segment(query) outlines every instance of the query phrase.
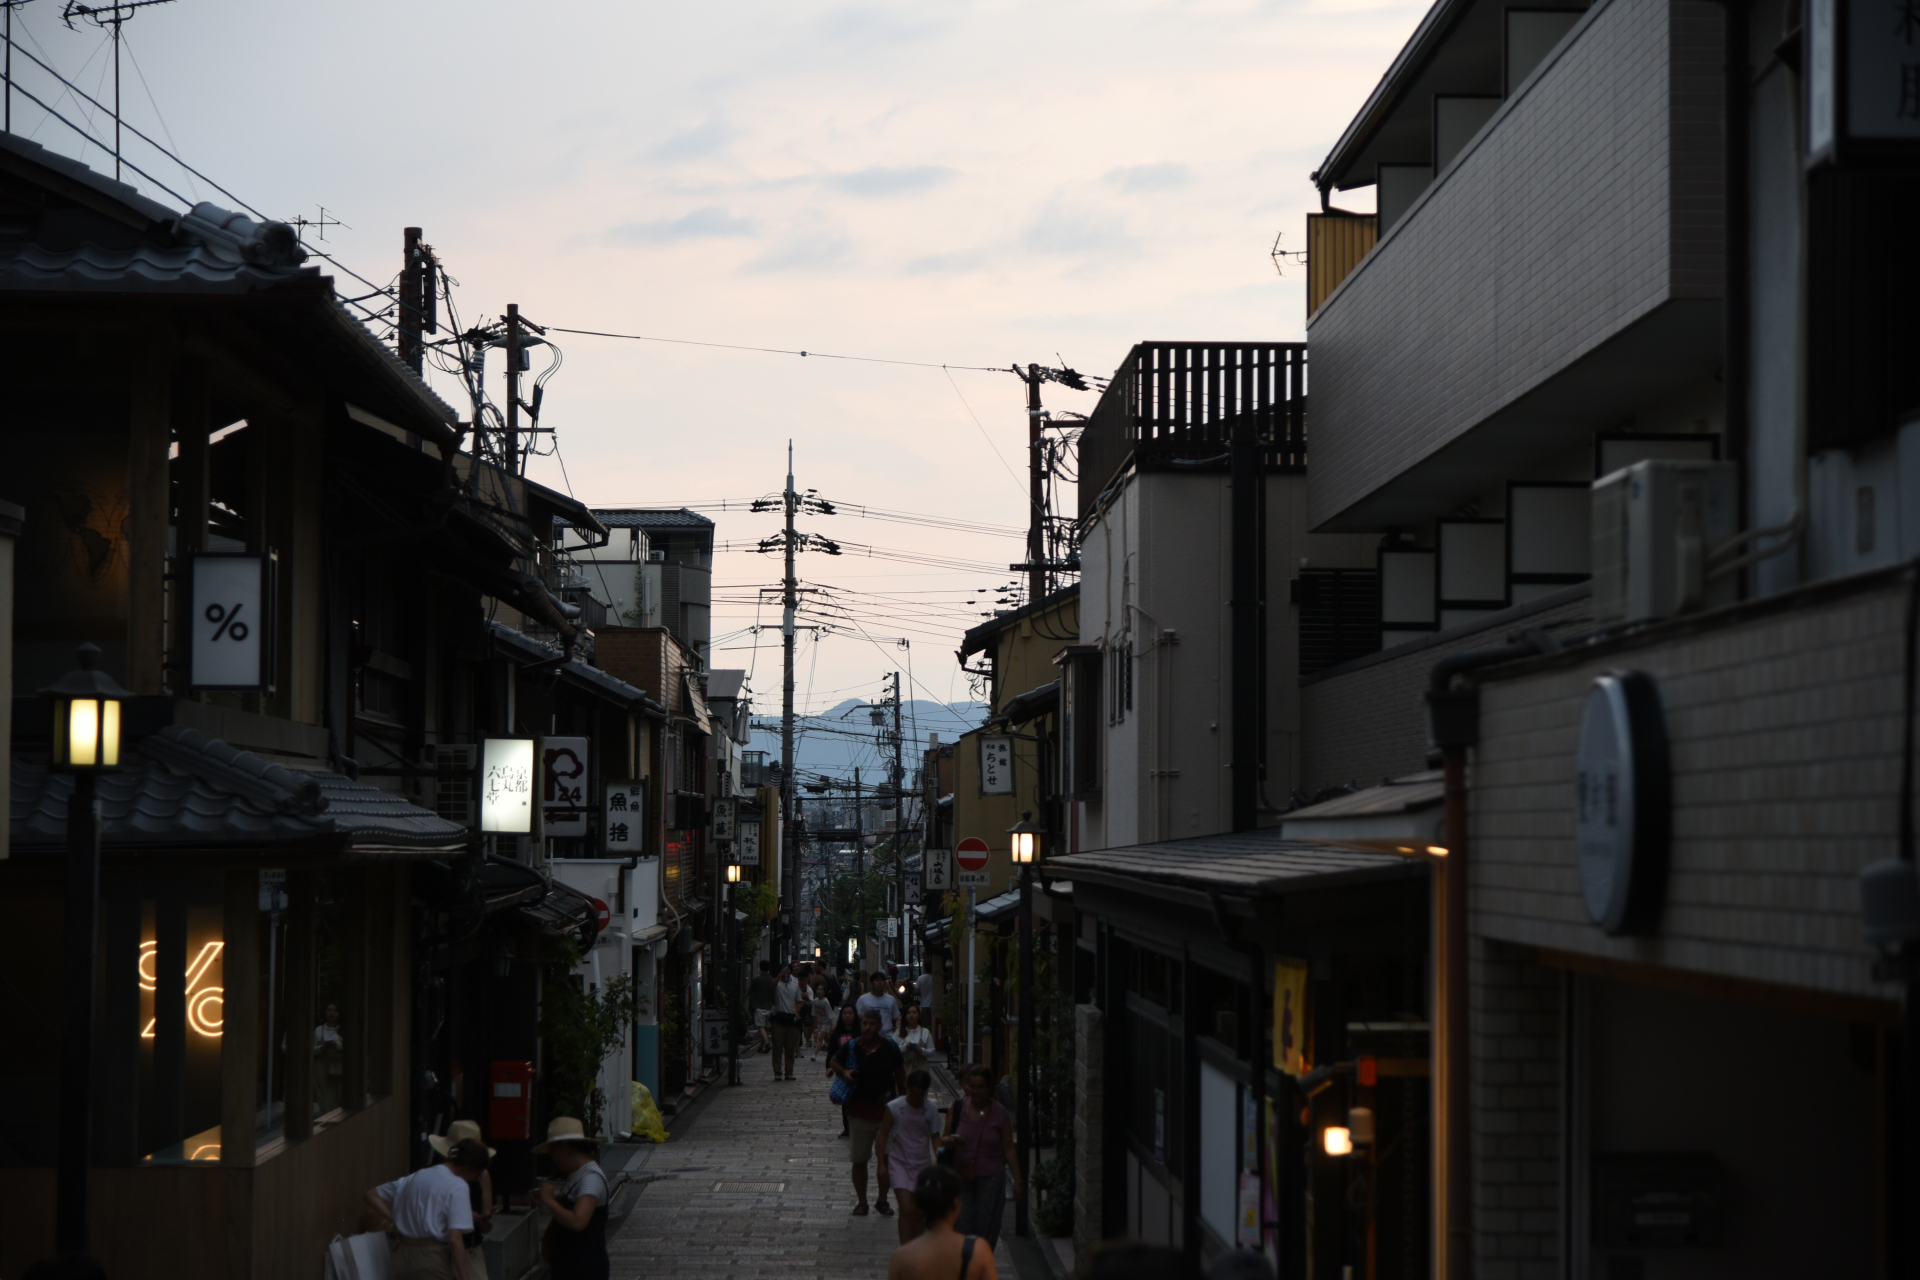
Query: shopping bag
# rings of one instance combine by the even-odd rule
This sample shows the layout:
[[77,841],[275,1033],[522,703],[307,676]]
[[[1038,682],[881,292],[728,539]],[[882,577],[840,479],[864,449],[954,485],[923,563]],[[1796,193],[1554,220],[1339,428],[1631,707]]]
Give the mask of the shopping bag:
[[368,1232],[349,1237],[336,1235],[329,1246],[324,1273],[325,1280],[389,1280],[390,1243],[384,1232]]

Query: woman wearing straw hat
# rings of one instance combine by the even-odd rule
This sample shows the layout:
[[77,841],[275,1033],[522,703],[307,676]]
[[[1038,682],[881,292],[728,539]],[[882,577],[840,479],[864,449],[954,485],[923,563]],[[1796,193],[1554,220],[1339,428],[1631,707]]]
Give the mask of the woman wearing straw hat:
[[[480,1179],[468,1184],[473,1229],[465,1233],[464,1242],[469,1261],[470,1280],[489,1280],[480,1241],[489,1232],[492,1222],[492,1184],[490,1171],[483,1173]],[[455,1120],[444,1135],[430,1135],[427,1142],[442,1159],[448,1158],[452,1149],[463,1140],[482,1142],[482,1130],[474,1120]],[[497,1150],[487,1146],[488,1157],[497,1157]]]
[[608,1181],[597,1161],[597,1142],[586,1134],[580,1119],[560,1116],[550,1122],[546,1141],[534,1148],[535,1154],[546,1154],[566,1177],[557,1193],[550,1182],[543,1182],[535,1194],[535,1203],[548,1211],[553,1221],[546,1234],[551,1280],[610,1280],[610,1262],[606,1247]]

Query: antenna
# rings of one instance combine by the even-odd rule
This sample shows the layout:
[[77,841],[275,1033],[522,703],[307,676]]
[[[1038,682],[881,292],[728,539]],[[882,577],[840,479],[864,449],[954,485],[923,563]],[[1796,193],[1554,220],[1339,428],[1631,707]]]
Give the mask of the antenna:
[[[74,21],[77,17],[111,33],[114,58],[114,149],[116,182],[121,179],[121,27],[139,9],[159,4],[170,3],[174,0],[122,0],[110,5],[90,6],[77,0],[68,0],[61,17],[68,29],[76,29]],[[10,28],[12,3],[9,2],[9,64],[11,51]],[[10,125],[10,102],[11,78],[9,74],[8,83],[8,112]]]
[[[317,219],[310,220],[300,216],[287,219],[288,224],[296,228],[303,238],[305,229],[310,227],[318,229],[320,241],[326,241],[325,228],[332,226],[340,226],[352,230],[351,226],[331,216],[322,204],[318,206],[319,214]],[[149,0],[155,3],[169,2],[167,0]]]

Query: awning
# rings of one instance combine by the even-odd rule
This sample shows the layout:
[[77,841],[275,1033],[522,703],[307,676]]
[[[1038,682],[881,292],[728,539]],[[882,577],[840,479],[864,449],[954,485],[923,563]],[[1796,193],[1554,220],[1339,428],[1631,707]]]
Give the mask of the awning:
[[[149,852],[200,857],[432,857],[466,849],[469,831],[396,795],[334,772],[291,770],[184,726],[170,724],[133,743],[127,769],[101,775],[96,784],[102,811],[102,844],[105,851]],[[16,758],[11,763],[12,793],[11,838],[15,852],[64,850],[68,801],[74,785],[72,776]]]
[[689,712],[687,716],[697,731],[708,736],[714,736],[708,706],[697,685],[691,675],[684,675],[683,680],[683,689]]
[[1284,814],[1280,829],[1288,839],[1316,841],[1393,854],[1444,854],[1444,775],[1438,770],[1406,775],[1375,786]]
[[1054,711],[1059,704],[1060,683],[1057,679],[1006,701],[996,718],[1015,726],[1024,724]]
[[1047,859],[1047,874],[1075,882],[1119,887],[1141,893],[1167,895],[1184,891],[1203,895],[1276,896],[1301,890],[1428,874],[1426,860],[1290,839],[1281,827],[1062,855]]

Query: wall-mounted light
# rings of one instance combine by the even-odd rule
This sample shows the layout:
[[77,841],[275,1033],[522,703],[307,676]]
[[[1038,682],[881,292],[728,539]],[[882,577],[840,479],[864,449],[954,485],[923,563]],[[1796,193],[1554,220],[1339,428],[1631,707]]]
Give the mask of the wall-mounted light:
[[1435,845],[1429,845],[1426,851],[1430,856],[1443,857],[1448,855],[1449,851],[1447,847]]
[[849,938],[847,944],[847,959],[850,964],[856,959],[857,951],[857,940],[853,938]]
[[117,768],[120,762],[123,703],[133,695],[105,673],[94,669],[101,650],[89,642],[78,647],[78,668],[67,673],[41,692],[50,697],[54,712],[53,765],[59,772],[88,773]]
[[1351,1154],[1353,1150],[1352,1136],[1348,1128],[1341,1126],[1328,1126],[1323,1132],[1323,1144],[1326,1154],[1330,1156],[1345,1156]]

